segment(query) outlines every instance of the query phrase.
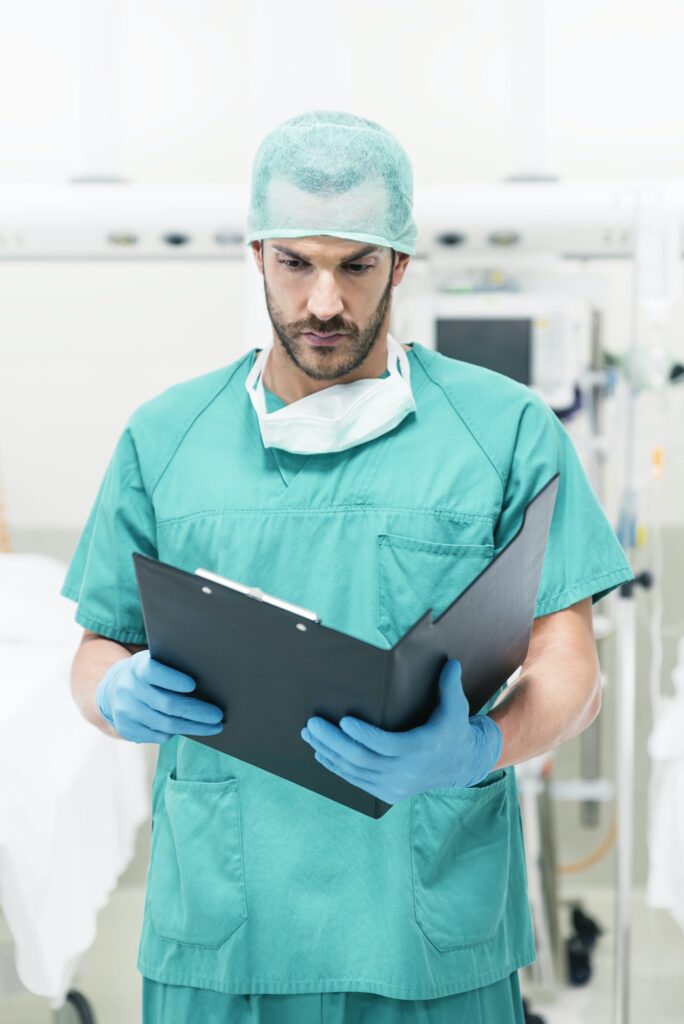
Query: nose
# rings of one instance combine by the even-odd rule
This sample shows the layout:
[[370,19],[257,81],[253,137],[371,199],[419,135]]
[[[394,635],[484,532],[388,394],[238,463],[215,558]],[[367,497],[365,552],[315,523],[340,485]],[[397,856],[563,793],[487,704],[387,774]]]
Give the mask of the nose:
[[333,273],[320,272],[317,276],[311,293],[308,300],[307,307],[309,313],[321,320],[327,320],[341,314],[344,307]]

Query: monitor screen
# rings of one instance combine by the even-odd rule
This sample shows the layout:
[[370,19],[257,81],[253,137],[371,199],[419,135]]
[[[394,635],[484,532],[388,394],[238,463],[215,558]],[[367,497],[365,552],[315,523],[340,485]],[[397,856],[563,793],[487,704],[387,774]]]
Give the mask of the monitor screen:
[[439,352],[447,356],[496,371],[526,385],[531,385],[532,319],[438,319],[436,325],[436,347]]

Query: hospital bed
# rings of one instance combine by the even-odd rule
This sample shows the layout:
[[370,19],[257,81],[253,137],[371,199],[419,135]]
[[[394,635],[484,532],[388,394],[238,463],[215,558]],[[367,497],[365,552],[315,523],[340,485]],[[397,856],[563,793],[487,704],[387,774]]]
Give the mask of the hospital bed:
[[14,945],[0,950],[0,1019],[3,997],[23,988],[49,999],[56,1021],[93,1021],[87,997],[72,988],[80,958],[95,939],[97,912],[104,906],[133,855],[137,830],[149,817],[149,789],[143,748],[105,736],[82,719],[71,697],[69,685],[70,664],[83,631],[73,619],[74,605],[58,594],[67,567],[61,561],[44,556],[0,553],[0,904]]

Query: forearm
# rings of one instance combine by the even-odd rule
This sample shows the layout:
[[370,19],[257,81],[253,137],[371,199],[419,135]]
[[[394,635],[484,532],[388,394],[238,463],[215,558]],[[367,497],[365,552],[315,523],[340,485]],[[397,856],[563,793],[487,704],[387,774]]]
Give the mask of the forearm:
[[111,665],[118,661],[131,656],[131,650],[116,642],[94,634],[86,634],[74,658],[71,673],[71,692],[76,704],[85,719],[106,734],[118,738],[118,733],[102,716],[96,703],[96,692],[99,684]]
[[521,676],[491,713],[503,736],[502,754],[496,766],[500,768],[523,761],[552,749],[580,733],[589,726],[599,712],[601,703],[600,672],[592,635],[590,639],[586,635],[587,609],[582,610],[578,607],[565,613],[567,630],[555,633],[541,624],[522,669]]

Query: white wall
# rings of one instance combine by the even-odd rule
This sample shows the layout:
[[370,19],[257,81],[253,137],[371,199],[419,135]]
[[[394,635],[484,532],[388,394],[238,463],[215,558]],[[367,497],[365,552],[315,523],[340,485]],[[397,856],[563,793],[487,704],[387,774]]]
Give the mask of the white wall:
[[102,262],[70,262],[0,263],[0,337],[4,340],[0,357],[0,462],[10,526],[71,528],[83,522],[117,437],[130,413],[141,402],[174,383],[230,363],[242,351],[243,270],[242,263],[149,261],[125,265]]
[[[276,2],[230,3],[220,0],[101,0],[114,10],[118,51],[111,171],[136,181],[246,181],[256,143],[268,126],[293,113],[318,106],[341,107],[379,120],[399,136],[413,157],[416,182],[494,180],[520,169],[532,159],[568,178],[601,179],[678,176],[684,171],[684,60],[684,4],[679,0],[575,0],[380,0],[331,4],[302,0],[294,7]],[[78,527],[86,515],[116,437],[133,407],[169,384],[226,363],[240,353],[245,291],[243,271],[239,263],[21,263],[0,260],[0,469],[12,527]],[[66,180],[86,168],[88,147],[78,133],[84,104],[78,52],[78,0],[24,0],[4,13],[0,50],[0,181]],[[626,267],[605,268],[613,283],[606,321],[608,347],[624,348],[628,320]],[[680,305],[669,334],[673,351],[684,361],[684,313]],[[525,15],[547,15],[529,38],[524,34]],[[546,86],[535,105],[534,83],[545,77]]]
[[[475,0],[348,0],[344,5],[301,0],[293,7],[274,0],[254,0],[249,4],[207,0],[87,0],[90,7],[112,3],[118,11],[119,173],[137,180],[245,180],[251,161],[251,143],[268,125],[289,114],[327,104],[376,118],[398,134],[410,150],[418,181],[496,179],[517,169],[519,115],[515,107],[532,61],[543,62],[549,165],[561,176],[584,179],[676,176],[684,173],[684,61],[684,4],[677,0]],[[62,180],[74,172],[77,155],[75,136],[81,106],[78,46],[79,0],[25,0],[4,10],[0,46],[0,119],[3,139],[0,180]],[[526,9],[546,14],[542,54],[534,45],[523,63],[514,48],[515,30]]]

